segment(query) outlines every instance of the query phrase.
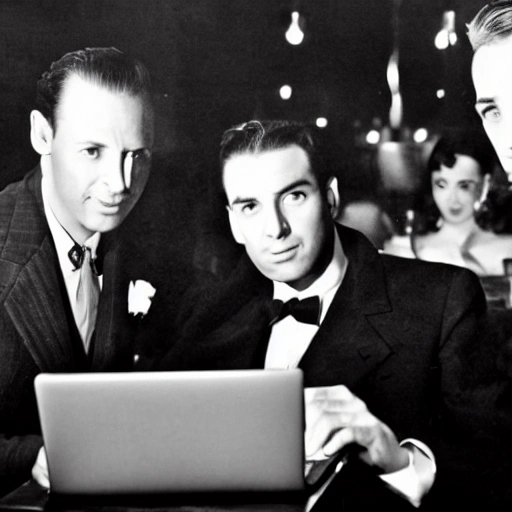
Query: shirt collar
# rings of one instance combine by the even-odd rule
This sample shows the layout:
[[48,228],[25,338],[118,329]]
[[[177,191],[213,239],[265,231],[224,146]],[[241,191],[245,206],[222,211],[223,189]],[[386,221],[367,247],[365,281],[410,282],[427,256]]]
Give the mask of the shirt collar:
[[[44,211],[57,253],[59,261],[60,267],[64,275],[74,272],[75,268],[68,255],[69,252],[76,242],[62,226],[57,219],[49,203],[49,198],[48,183],[43,174],[41,185]],[[91,254],[93,261],[96,257],[96,253],[101,233],[97,232],[84,242],[84,245],[91,249]]]
[[295,297],[301,299],[312,296],[317,295],[322,299],[327,293],[340,285],[346,272],[348,261],[342,247],[341,241],[336,230],[334,230],[334,245],[333,256],[331,261],[321,276],[307,288],[300,292],[283,282],[273,281],[274,292],[273,297],[285,302]]

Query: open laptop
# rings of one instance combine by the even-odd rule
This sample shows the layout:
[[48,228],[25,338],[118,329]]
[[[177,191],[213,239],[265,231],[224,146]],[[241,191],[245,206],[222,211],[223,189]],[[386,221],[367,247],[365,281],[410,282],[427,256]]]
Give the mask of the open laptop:
[[67,495],[86,495],[263,491],[282,492],[304,490],[304,407],[302,370],[241,370],[190,372],[156,372],[57,374],[39,374],[35,380],[35,389],[48,462],[52,493]]

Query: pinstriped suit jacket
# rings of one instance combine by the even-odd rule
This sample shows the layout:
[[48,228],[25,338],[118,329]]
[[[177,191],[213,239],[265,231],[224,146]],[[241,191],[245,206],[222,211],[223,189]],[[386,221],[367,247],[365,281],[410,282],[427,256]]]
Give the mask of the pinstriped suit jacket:
[[[30,478],[31,470],[42,442],[33,386],[34,377],[41,372],[75,372],[84,370],[84,358],[72,343],[75,326],[68,324],[69,302],[63,290],[57,256],[44,214],[41,191],[41,171],[37,167],[20,182],[10,185],[0,193],[0,494]],[[95,336],[95,348],[89,367],[91,371],[130,370],[133,359],[128,326],[127,296],[128,286],[119,261],[120,253],[115,243],[105,252],[103,287],[100,300]]]

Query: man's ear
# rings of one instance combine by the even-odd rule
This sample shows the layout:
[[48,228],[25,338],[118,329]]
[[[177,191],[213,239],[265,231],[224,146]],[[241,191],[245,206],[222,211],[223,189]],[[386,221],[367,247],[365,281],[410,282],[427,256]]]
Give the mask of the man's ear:
[[233,211],[229,205],[227,205],[226,208],[228,212],[230,226],[232,234],[236,242],[240,244],[245,245],[244,239],[241,233],[238,225],[238,221]]
[[338,182],[336,177],[331,177],[327,183],[326,196],[329,209],[332,219],[336,219],[339,213],[340,199],[339,197]]
[[41,155],[47,155],[51,153],[52,142],[53,138],[53,130],[45,117],[37,110],[33,110],[30,115],[31,133],[30,131],[31,142],[35,151]]

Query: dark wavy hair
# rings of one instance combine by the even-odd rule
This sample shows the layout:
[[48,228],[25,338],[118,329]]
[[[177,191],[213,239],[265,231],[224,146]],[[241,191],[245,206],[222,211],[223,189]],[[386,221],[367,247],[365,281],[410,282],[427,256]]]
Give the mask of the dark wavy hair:
[[300,122],[283,120],[253,120],[236,126],[225,131],[221,139],[219,160],[220,166],[220,185],[223,191],[222,179],[225,164],[233,156],[247,153],[256,154],[279,149],[284,149],[293,145],[297,145],[305,151],[308,156],[311,170],[317,181],[321,191],[324,192],[330,178],[335,175],[329,149],[329,142],[323,131],[314,125]]
[[452,168],[455,164],[458,155],[467,155],[479,163],[481,177],[491,174],[497,162],[493,147],[484,133],[479,130],[454,130],[445,130],[441,135],[431,151],[427,164],[428,171],[425,182],[425,191],[420,209],[422,213],[417,220],[414,231],[417,235],[438,230],[438,222],[441,215],[432,195],[431,175],[434,171],[438,171],[442,166]]
[[66,80],[70,75],[76,75],[88,81],[113,91],[126,92],[132,95],[146,95],[149,99],[151,95],[151,81],[149,72],[142,62],[130,57],[113,47],[107,48],[88,48],[68,53],[56,61],[52,63],[49,70],[43,73],[37,84],[36,107],[47,120],[54,130],[56,129],[57,113],[59,103]]

